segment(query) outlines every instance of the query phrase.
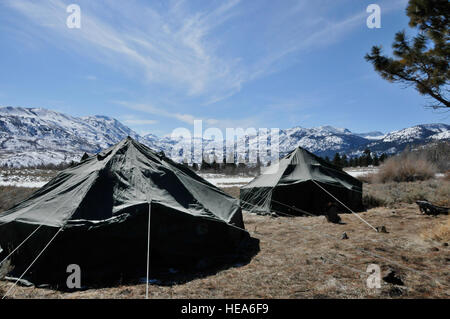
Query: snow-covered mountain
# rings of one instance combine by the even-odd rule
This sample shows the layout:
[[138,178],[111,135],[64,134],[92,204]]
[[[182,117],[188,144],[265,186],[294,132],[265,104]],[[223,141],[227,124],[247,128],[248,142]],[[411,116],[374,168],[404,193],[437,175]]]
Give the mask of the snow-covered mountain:
[[358,136],[366,138],[366,139],[377,140],[384,138],[386,134],[383,133],[378,131],[372,131],[374,132],[361,133],[357,133]]
[[444,124],[423,124],[400,130],[389,133],[377,140],[369,142],[366,147],[375,152],[382,153],[380,152],[392,153],[396,153],[403,150],[407,145],[420,145],[439,140],[450,140],[450,125]]
[[[328,126],[323,126],[316,128],[307,128],[297,127],[290,129],[280,131],[280,139],[279,150],[281,155],[285,154],[298,146],[300,146],[322,157],[329,156],[330,158],[337,153],[345,154],[348,156],[360,156],[366,148],[379,155],[382,153],[392,154],[403,151],[407,145],[421,145],[440,140],[450,140],[450,125],[442,124],[424,124],[384,134],[382,132],[354,133],[347,129],[335,128]],[[250,144],[256,144],[256,138],[250,139]]]
[[30,166],[46,164],[57,164],[74,160],[79,160],[80,155],[85,152],[95,153],[116,143],[128,135],[136,139],[140,139],[139,135],[115,119],[104,116],[98,116],[77,118],[47,109],[12,107],[0,108],[0,165],[8,164],[10,166]]
[[[79,160],[83,153],[96,153],[116,143],[126,137],[130,136],[156,150],[164,152],[178,161],[182,161],[186,156],[185,150],[192,149],[191,141],[166,137],[161,137],[151,134],[141,136],[115,119],[105,116],[74,117],[50,110],[37,108],[5,107],[0,107],[0,166],[6,165],[15,167],[54,164]],[[323,126],[315,128],[307,128],[297,127],[280,131],[279,140],[279,149],[281,156],[296,147],[301,146],[320,156],[332,156],[337,152],[349,155],[360,155],[364,149],[368,148],[377,153],[395,153],[400,151],[410,144],[419,145],[438,140],[450,140],[450,125],[442,124],[425,124],[385,134],[380,132],[358,133],[353,133],[347,129],[328,126]],[[196,138],[194,142],[196,150],[202,150],[211,156],[214,151],[224,147],[223,142],[217,142]],[[251,135],[239,142],[236,150],[242,154],[244,148],[257,150],[258,140],[268,139],[262,132],[259,136]],[[270,157],[263,158],[264,162],[270,159]]]
[[347,152],[352,149],[359,149],[364,147],[367,143],[367,139],[346,129],[336,129],[329,126],[320,126],[322,127],[308,129],[299,127],[282,131],[280,139],[280,152],[283,153],[288,152],[297,146],[301,146],[310,151],[320,156],[331,156],[338,152]]

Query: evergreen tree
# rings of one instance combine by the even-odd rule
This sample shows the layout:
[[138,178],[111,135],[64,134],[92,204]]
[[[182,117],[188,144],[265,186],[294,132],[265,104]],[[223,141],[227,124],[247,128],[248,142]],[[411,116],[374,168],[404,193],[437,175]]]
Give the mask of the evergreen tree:
[[341,158],[339,154],[340,153],[336,153],[333,159],[332,164],[338,167],[342,167]]
[[222,163],[219,163],[220,171],[224,173],[226,173],[227,165],[226,152],[224,152],[223,155]]
[[201,169],[202,171],[206,172],[211,170],[211,168],[212,168],[210,163],[209,162],[209,157],[208,159],[207,155],[204,155],[202,160]]
[[230,153],[228,157],[228,159],[225,164],[224,162],[225,168],[225,174],[234,175],[236,172],[236,166],[234,162],[234,154],[232,153]]
[[409,26],[418,31],[416,36],[412,40],[407,37],[405,31],[398,32],[395,36],[395,40],[392,46],[394,58],[382,55],[381,46],[372,47],[371,53],[366,55],[364,59],[373,64],[375,70],[386,80],[412,86],[422,95],[427,95],[436,101],[428,106],[435,108],[450,108],[449,98],[450,70],[449,66],[450,56],[450,36],[449,32],[450,20],[450,2],[446,0],[410,0],[406,11],[409,18]]
[[367,157],[365,155],[361,155],[358,159],[358,166],[363,167],[367,167],[368,163],[367,165]]
[[238,165],[237,169],[239,174],[245,174],[247,170],[247,167],[242,156],[239,156]]
[[380,164],[379,158],[378,157],[376,153],[373,158],[373,165],[375,166],[379,166]]
[[186,156],[183,161],[183,165],[186,167],[190,167],[189,166],[188,158]]
[[348,166],[350,167],[354,167],[354,158],[351,157],[348,162]]
[[216,156],[214,155],[213,163],[211,165],[212,170],[216,173],[219,173],[220,171],[220,164],[219,164]]
[[260,175],[261,173],[261,166],[262,166],[259,155],[258,153],[257,157],[257,161],[254,171],[256,175]]
[[342,167],[348,167],[349,165],[348,159],[346,154],[344,154],[341,159],[341,163]]
[[372,157],[371,156],[371,151],[368,149],[367,148],[364,152],[364,156],[363,154],[364,160],[364,166],[368,166],[372,165],[373,161]]

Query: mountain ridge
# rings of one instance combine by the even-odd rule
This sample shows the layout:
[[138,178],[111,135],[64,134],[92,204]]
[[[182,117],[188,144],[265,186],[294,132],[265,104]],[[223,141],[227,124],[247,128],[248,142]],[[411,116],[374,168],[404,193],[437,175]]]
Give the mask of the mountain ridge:
[[[65,163],[73,161],[78,161],[84,152],[93,154],[112,145],[129,136],[157,151],[163,151],[177,161],[181,162],[187,156],[182,152],[174,153],[175,147],[181,145],[185,149],[190,148],[190,141],[179,139],[175,140],[168,137],[159,137],[153,134],[140,135],[116,119],[103,115],[77,117],[44,108],[7,107],[0,107],[0,166],[23,167]],[[299,126],[280,130],[279,146],[280,156],[299,146],[303,147],[319,156],[332,156],[337,152],[346,154],[350,156],[358,156],[367,148],[377,153],[396,153],[402,150],[408,145],[420,145],[439,140],[450,140],[450,125],[440,123],[419,125],[390,132],[385,134],[377,131],[365,133],[354,133],[345,128],[337,128],[327,125],[314,128],[304,128]],[[206,155],[212,156],[213,150],[223,148],[223,141],[215,142],[203,139],[195,139],[197,150],[204,149]],[[246,142],[254,150],[258,144],[258,136],[248,136]],[[273,159],[267,156],[261,160],[265,162]]]

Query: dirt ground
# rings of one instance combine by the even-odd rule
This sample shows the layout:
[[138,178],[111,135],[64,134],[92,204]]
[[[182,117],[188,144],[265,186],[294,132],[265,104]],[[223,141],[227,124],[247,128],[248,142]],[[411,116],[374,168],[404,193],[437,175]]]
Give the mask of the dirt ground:
[[[323,216],[294,218],[244,215],[246,228],[252,235],[260,240],[260,252],[247,264],[222,270],[213,275],[199,275],[194,279],[182,284],[173,284],[168,286],[150,285],[150,298],[414,298],[450,298],[450,251],[445,238],[431,239],[427,234],[438,226],[448,224],[448,216],[429,217],[420,214],[416,204],[401,204],[394,208],[374,208],[359,215],[375,226],[385,226],[388,233],[377,233],[352,214],[340,215],[344,223],[339,225],[328,223]],[[123,285],[118,287],[86,290],[69,293],[34,287],[17,287],[13,294],[14,298],[145,298],[145,284]],[[369,276],[366,269],[372,264],[380,266],[382,278],[392,269],[404,284],[396,286],[381,279],[381,288],[368,288],[366,282]],[[8,290],[12,283],[0,281],[0,290],[2,294]],[[349,239],[341,239],[344,232],[348,235]]]

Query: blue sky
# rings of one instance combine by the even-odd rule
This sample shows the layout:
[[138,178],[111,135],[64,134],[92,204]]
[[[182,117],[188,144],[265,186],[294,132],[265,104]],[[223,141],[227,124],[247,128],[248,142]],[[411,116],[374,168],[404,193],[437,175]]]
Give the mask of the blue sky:
[[[78,116],[102,114],[115,117],[140,133],[169,134],[176,127],[192,128],[193,119],[203,119],[206,126],[225,127],[288,128],[295,126],[312,127],[324,125],[347,128],[355,132],[379,130],[385,132],[424,123],[448,122],[448,114],[424,108],[427,100],[413,89],[383,81],[363,58],[373,44],[381,44],[389,53],[395,32],[407,28],[408,19],[405,14],[406,0],[365,1],[359,0],[251,0],[119,1],[1,0],[0,5],[0,105],[47,108]],[[371,2],[381,6],[382,29],[368,29],[366,8]],[[68,29],[66,7],[73,2],[81,7],[81,29]]]

